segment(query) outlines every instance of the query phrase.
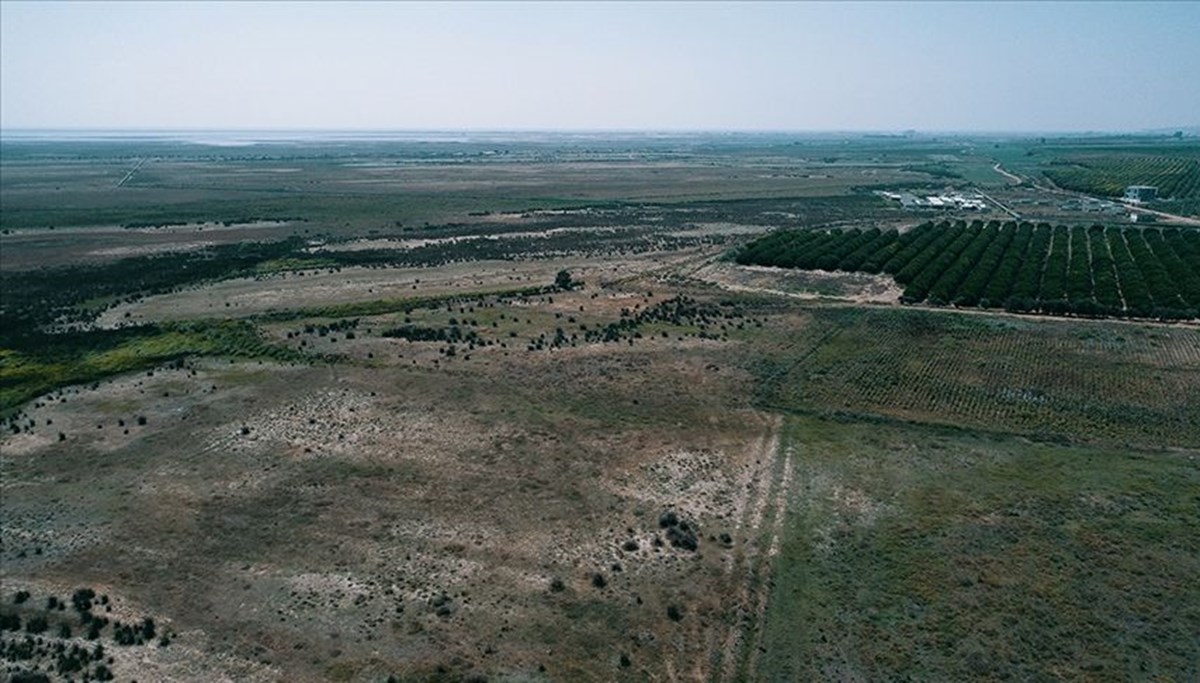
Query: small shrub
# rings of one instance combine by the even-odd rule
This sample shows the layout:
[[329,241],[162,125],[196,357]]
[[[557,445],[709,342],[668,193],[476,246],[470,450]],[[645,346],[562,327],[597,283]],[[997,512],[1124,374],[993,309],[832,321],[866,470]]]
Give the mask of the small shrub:
[[94,590],[90,588],[78,588],[72,595],[71,601],[75,609],[80,612],[90,611],[92,603],[96,596]]
[[39,634],[45,632],[49,626],[47,620],[44,616],[40,616],[31,617],[26,623],[26,631],[31,634]]

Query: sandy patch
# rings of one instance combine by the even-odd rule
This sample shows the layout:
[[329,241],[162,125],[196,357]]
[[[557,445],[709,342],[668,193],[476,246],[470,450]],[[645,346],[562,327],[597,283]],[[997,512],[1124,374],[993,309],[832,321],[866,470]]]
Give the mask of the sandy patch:
[[858,303],[898,303],[903,290],[890,276],[839,272],[807,271],[759,266],[745,266],[724,262],[710,263],[692,273],[693,277],[711,282],[729,291],[758,292],[804,299],[830,298]]
[[195,250],[213,246],[217,243],[210,241],[192,241],[175,243],[114,247],[95,250],[88,252],[89,256],[116,258],[122,258],[172,252]]

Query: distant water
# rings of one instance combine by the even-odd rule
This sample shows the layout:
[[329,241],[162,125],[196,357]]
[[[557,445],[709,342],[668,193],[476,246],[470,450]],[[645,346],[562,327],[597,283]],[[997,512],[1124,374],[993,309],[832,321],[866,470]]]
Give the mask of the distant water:
[[[174,142],[226,147],[265,144],[363,142],[453,143],[469,144],[540,143],[574,144],[605,141],[654,142],[679,141],[683,142],[753,140],[780,136],[797,137],[797,133],[763,132],[648,131],[399,131],[377,130],[196,130],[11,129],[0,131],[0,140],[15,142]],[[830,134],[808,133],[802,137],[826,137]]]
[[0,132],[3,139],[8,141],[75,142],[106,142],[125,141],[189,143],[216,146],[242,146],[265,144],[358,141],[460,142],[467,142],[483,139],[472,134],[445,132],[423,132],[284,130],[154,130],[14,129]]

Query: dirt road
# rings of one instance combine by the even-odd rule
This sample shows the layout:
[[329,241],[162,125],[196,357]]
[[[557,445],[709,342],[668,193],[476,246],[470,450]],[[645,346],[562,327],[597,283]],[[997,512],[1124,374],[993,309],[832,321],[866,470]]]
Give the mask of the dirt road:
[[1004,170],[998,162],[992,167],[995,171],[1008,179],[1012,180],[1017,185],[1023,184],[1024,180],[1021,177]]

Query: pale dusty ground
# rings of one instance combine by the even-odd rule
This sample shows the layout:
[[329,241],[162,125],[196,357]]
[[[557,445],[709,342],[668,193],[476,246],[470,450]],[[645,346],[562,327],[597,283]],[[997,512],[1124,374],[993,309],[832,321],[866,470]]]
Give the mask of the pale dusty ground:
[[859,273],[826,273],[822,271],[799,271],[788,269],[759,266],[744,266],[726,262],[714,262],[690,273],[692,277],[712,282],[729,291],[760,292],[807,299],[826,298],[838,299],[858,303],[898,303],[903,290],[890,276]]
[[152,296],[133,303],[122,303],[103,312],[97,322],[99,327],[114,327],[126,322],[161,321],[224,317],[242,317],[285,308],[300,308],[383,299],[399,299],[460,293],[465,294],[551,285],[558,271],[567,269],[576,280],[598,283],[620,280],[652,268],[695,256],[699,249],[664,254],[647,254],[601,260],[574,258],[521,261],[484,261],[429,268],[345,268],[332,272],[328,269],[281,273],[255,278],[232,279],[174,293]]
[[[32,434],[0,436],[8,498],[22,504],[5,508],[4,547],[44,546],[34,565],[5,563],[5,583],[38,577],[67,585],[103,581],[111,594],[181,635],[169,649],[128,649],[116,663],[119,677],[134,669],[155,680],[324,680],[343,670],[349,680],[380,680],[390,672],[423,675],[437,661],[519,672],[546,665],[549,680],[608,680],[621,650],[635,661],[628,677],[689,680],[714,674],[743,643],[741,615],[758,600],[744,581],[765,566],[765,545],[757,532],[772,488],[776,422],[741,408],[740,417],[696,414],[684,386],[702,396],[728,381],[708,356],[732,346],[713,340],[653,338],[633,347],[594,345],[539,354],[480,352],[480,360],[413,368],[406,358],[364,366],[296,367],[211,360],[57,393],[28,412],[39,426]],[[644,400],[661,395],[683,402],[675,425],[578,432],[591,418],[538,400],[541,391],[568,391],[571,386],[603,397],[629,386]],[[615,318],[621,308],[651,306],[671,293],[633,282],[633,291],[596,287],[507,308],[556,325],[555,313]],[[584,280],[616,282],[674,263],[653,255],[638,260],[573,268]],[[695,554],[663,544],[658,515],[673,509],[700,529],[701,549]],[[390,270],[326,274],[322,293],[360,299]],[[97,482],[29,474],[64,458],[112,463]],[[91,493],[45,517],[39,492],[52,485],[67,497],[75,486]],[[245,291],[291,301],[283,279],[241,283]],[[337,344],[350,358],[392,342],[365,336]],[[555,273],[565,262],[515,264],[522,275]],[[612,608],[625,615],[629,632],[615,635],[603,615]],[[599,641],[612,661],[592,662],[585,653]],[[664,617],[667,604],[683,605],[686,617],[678,623]],[[528,402],[529,416],[511,419],[506,412]],[[602,591],[590,583],[595,571],[609,578]],[[562,593],[547,591],[553,578],[564,581]],[[495,268],[491,277],[508,278],[514,271]],[[103,501],[127,500],[116,513]]]
[[216,242],[208,241],[183,241],[166,244],[157,244],[138,246],[123,246],[98,249],[88,252],[89,256],[112,258],[121,258],[171,252],[195,250],[213,246]]
[[407,239],[403,238],[383,239],[379,238],[355,240],[333,244],[312,247],[308,250],[316,255],[322,252],[346,252],[383,249],[408,250],[435,244],[452,244],[462,242],[481,240],[501,241],[519,238],[546,238],[559,234],[576,232],[592,234],[613,234],[634,229],[627,227],[563,227],[536,231],[509,232],[496,234],[472,235],[438,238]]
[[674,236],[717,235],[754,235],[770,231],[774,227],[767,225],[752,225],[736,223],[712,223],[704,222],[695,224],[687,229],[668,233]]

